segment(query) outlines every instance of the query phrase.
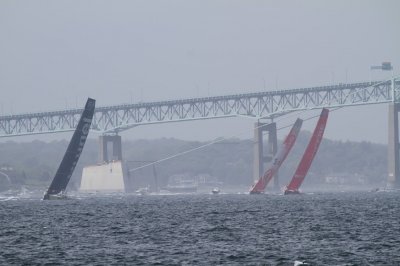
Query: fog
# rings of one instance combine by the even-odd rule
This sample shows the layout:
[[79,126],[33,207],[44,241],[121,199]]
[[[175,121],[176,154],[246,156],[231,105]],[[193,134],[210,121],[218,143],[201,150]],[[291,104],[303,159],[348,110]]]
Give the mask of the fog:
[[[0,1],[0,111],[1,115],[81,107],[88,96],[95,98],[98,106],[135,102],[140,102],[296,88],[338,83],[376,80],[390,77],[391,72],[371,71],[370,66],[386,61],[392,62],[396,74],[400,66],[399,1],[150,1],[4,1]],[[248,138],[252,136],[253,119],[233,118],[138,127],[122,134],[127,139],[171,137],[189,140],[207,140],[222,136]],[[387,105],[340,109],[331,115],[325,137],[340,140],[363,140],[381,143],[387,143]],[[69,134],[13,138],[19,140],[69,138]],[[304,124],[305,129],[313,130],[315,120]],[[316,113],[306,113],[303,117],[311,116]]]

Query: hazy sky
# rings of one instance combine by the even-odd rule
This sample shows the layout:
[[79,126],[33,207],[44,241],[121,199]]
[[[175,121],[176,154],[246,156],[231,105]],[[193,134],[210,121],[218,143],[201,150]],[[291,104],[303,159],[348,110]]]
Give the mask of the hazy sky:
[[[100,106],[132,102],[184,98],[200,96],[229,94],[278,89],[303,87],[342,82],[366,81],[385,78],[392,74],[369,70],[370,66],[379,64],[383,61],[392,61],[396,73],[400,75],[400,1],[219,1],[150,1],[36,1],[0,0],[0,113],[4,114],[52,110],[83,105],[88,96],[95,98]],[[387,142],[387,105],[343,109],[331,114],[326,134],[329,138],[347,140],[364,140],[383,143]],[[168,124],[136,128],[122,134],[125,138],[164,137],[205,140],[221,136],[251,137],[253,121],[240,118],[231,119]],[[308,129],[314,128],[315,120],[305,124]],[[294,121],[295,116],[280,122],[286,124]]]

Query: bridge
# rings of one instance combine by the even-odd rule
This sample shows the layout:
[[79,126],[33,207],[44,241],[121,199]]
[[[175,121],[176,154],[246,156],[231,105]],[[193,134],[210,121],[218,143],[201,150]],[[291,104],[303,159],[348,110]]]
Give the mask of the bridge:
[[[118,133],[138,126],[160,123],[165,123],[233,117],[249,117],[258,121],[262,119],[273,119],[291,112],[312,109],[341,107],[390,103],[389,118],[391,122],[389,126],[389,182],[400,186],[400,179],[398,115],[400,99],[400,78],[394,78],[390,80],[343,84],[295,89],[198,98],[107,106],[96,108],[92,124],[92,130],[100,134],[100,161],[108,161],[107,142],[113,142],[115,159],[122,160],[121,145],[121,139]],[[0,137],[6,137],[72,131],[76,128],[82,109],[70,109],[57,111],[0,116]],[[257,122],[255,128],[255,143],[254,178],[258,178],[263,171],[263,164],[276,152],[277,146],[276,127],[274,123],[265,124]],[[268,131],[269,150],[265,155],[263,149],[263,131]],[[276,178],[275,186],[279,185]]]
[[[154,102],[129,104],[101,107],[96,108],[92,125],[92,130],[104,135],[112,135],[137,126],[150,124],[231,117],[274,118],[295,111],[328,107],[338,107],[385,103],[394,102],[394,92],[399,90],[400,85],[398,81],[393,89],[391,81],[377,82],[368,82],[296,89],[210,97]],[[77,125],[82,109],[70,109],[68,110],[0,116],[0,137],[4,137],[73,131]]]

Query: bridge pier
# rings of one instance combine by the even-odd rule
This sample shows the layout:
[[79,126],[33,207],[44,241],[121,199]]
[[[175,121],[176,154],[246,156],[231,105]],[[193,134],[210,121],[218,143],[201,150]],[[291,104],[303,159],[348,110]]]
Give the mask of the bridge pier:
[[104,135],[99,137],[99,163],[96,165],[84,166],[81,180],[80,191],[87,192],[91,192],[95,191],[100,192],[127,192],[129,179],[128,172],[122,159],[122,155],[121,136],[115,135]]
[[[277,132],[276,123],[263,123],[259,121],[255,123],[254,136],[254,148],[253,171],[253,177],[254,181],[258,180],[264,173],[264,164],[270,162],[273,158],[277,151]],[[273,179],[274,186],[274,190],[279,190],[279,183],[278,172]],[[267,148],[266,152],[264,152],[264,132],[268,133],[268,137]]]
[[389,113],[388,118],[389,116],[388,127],[388,186],[391,188],[400,188],[400,173],[399,150],[399,125],[398,114],[400,110],[400,103],[389,103]]
[[[105,162],[120,161],[122,160],[122,153],[121,136],[115,135],[104,135],[99,137],[99,162],[101,163]],[[110,154],[109,151],[111,148],[112,152]]]

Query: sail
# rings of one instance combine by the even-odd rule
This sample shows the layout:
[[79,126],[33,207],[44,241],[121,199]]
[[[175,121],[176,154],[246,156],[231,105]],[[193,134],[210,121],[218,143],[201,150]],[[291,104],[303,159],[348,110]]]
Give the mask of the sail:
[[298,134],[301,128],[303,120],[297,119],[289,133],[283,143],[279,151],[273,159],[272,164],[264,174],[258,181],[250,190],[250,194],[258,194],[264,192],[265,189],[269,182],[279,169],[281,165],[286,158],[294,144],[296,140]]
[[58,169],[49,188],[44,197],[44,199],[49,199],[50,195],[57,195],[64,192],[66,188],[74,170],[84,146],[88,135],[92,120],[95,107],[95,99],[88,98],[84,109],[74,133]]
[[329,110],[324,108],[321,113],[318,122],[308,145],[299,164],[293,177],[291,181],[285,190],[285,194],[298,193],[298,190],[302,183],[308,171],[317,152],[323,136],[328,118]]

